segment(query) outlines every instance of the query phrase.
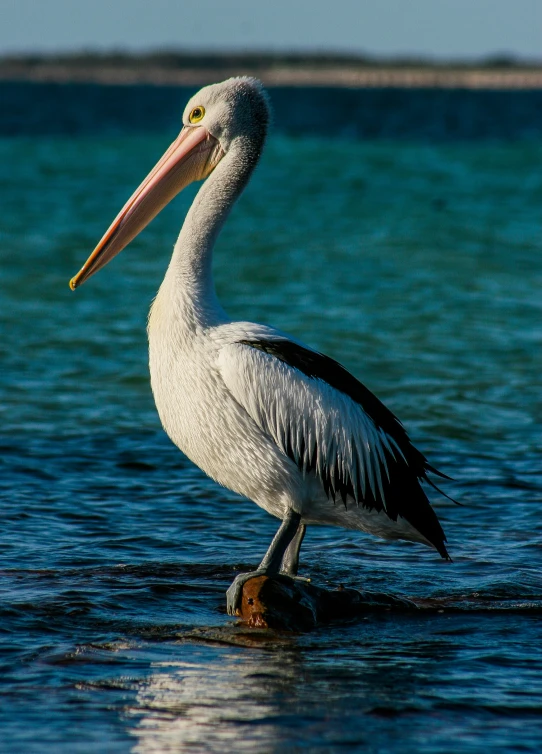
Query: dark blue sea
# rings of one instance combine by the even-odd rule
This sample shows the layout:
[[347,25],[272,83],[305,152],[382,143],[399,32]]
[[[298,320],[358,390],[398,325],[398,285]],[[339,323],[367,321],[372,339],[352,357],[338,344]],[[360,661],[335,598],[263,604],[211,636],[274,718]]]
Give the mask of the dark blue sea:
[[12,754],[223,752],[262,754],[289,752],[409,754],[539,753],[542,746],[542,92],[273,89],[274,127],[262,163],[217,243],[215,269],[219,295],[231,316],[272,323],[343,362],[401,418],[415,443],[452,481],[442,485],[462,506],[428,490],[448,536],[451,564],[420,544],[383,542],[359,533],[329,528],[310,529],[303,545],[301,571],[316,583],[409,597],[419,610],[370,611],[362,618],[299,635],[243,629],[225,614],[225,591],[235,574],[259,563],[277,523],[252,503],[216,486],[174,448],[160,428],[149,386],[144,323],[195,188],[185,191],[117,259],[74,294],[67,286],[121,206],[176,135],[189,89],[168,87],[114,87],[0,83],[0,354],[0,751]]

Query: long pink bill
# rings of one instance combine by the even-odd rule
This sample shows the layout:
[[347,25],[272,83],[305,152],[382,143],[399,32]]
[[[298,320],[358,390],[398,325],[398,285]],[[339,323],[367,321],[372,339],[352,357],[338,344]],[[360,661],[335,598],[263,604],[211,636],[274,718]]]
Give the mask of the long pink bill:
[[163,156],[123,207],[79,272],[70,281],[70,288],[74,290],[127,246],[180,191],[192,182],[205,178],[217,164],[223,154],[218,141],[202,126],[196,127],[185,127]]

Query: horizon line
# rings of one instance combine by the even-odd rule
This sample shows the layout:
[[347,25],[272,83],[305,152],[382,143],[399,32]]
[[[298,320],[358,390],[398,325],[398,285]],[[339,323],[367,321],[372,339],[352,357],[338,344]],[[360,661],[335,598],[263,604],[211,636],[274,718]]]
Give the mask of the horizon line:
[[383,54],[360,51],[349,51],[318,47],[296,48],[255,48],[249,47],[195,48],[177,47],[172,45],[132,48],[125,46],[113,46],[101,48],[97,45],[74,48],[60,48],[56,50],[21,50],[0,51],[0,62],[14,61],[23,62],[33,59],[43,62],[60,58],[67,62],[80,58],[95,59],[116,57],[135,61],[142,57],[177,57],[179,64],[184,57],[187,62],[205,58],[218,60],[232,58],[244,58],[254,63],[260,58],[262,62],[275,60],[293,63],[322,62],[341,64],[354,64],[372,66],[384,66],[461,67],[505,68],[542,67],[542,57],[536,58],[521,55],[503,50],[476,56],[452,56],[440,57],[428,54],[412,53]]

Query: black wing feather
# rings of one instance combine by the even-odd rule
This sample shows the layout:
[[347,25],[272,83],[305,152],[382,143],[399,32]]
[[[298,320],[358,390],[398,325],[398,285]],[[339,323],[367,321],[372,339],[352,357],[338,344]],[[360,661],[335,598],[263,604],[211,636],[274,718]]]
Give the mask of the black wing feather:
[[[306,348],[289,339],[266,339],[240,340],[240,344],[252,347],[274,357],[312,379],[318,379],[351,398],[369,416],[376,428],[392,440],[399,453],[392,453],[384,446],[384,453],[388,471],[381,474],[383,499],[376,485],[365,484],[364,491],[359,473],[354,480],[336,464],[333,468],[325,467],[320,475],[325,494],[335,501],[338,494],[345,505],[348,496],[365,507],[385,512],[394,522],[400,515],[430,541],[444,558],[449,558],[445,544],[446,538],[439,521],[419,482],[428,481],[427,472],[435,473],[444,478],[448,478],[430,465],[425,457],[411,442],[401,422],[372,392],[336,361],[320,353]],[[303,461],[304,453],[296,454],[292,447],[288,431],[285,449],[288,456],[304,471],[314,471],[316,450],[308,463]]]

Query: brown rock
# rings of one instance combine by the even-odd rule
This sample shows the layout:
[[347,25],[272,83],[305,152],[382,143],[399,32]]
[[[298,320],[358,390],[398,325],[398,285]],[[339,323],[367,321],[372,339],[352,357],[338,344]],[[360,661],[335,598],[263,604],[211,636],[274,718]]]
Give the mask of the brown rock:
[[394,609],[405,610],[418,610],[417,606],[411,601],[385,594],[371,594],[340,587],[336,590],[325,589],[302,579],[295,579],[282,575],[277,575],[272,577],[264,576],[255,577],[246,582],[243,588],[241,608],[238,615],[247,626],[253,628],[268,628],[292,631],[308,631],[319,625],[334,621],[362,617],[370,612]]

